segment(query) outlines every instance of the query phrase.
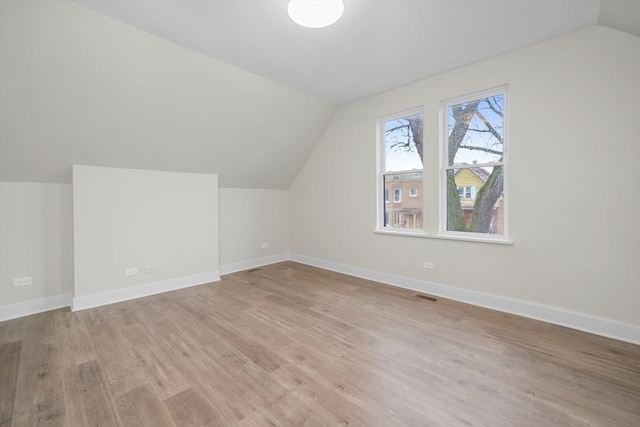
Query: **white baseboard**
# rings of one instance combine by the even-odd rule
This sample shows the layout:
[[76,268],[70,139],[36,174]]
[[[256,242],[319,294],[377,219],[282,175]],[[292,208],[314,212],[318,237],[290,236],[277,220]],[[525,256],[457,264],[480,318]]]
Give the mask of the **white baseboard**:
[[250,269],[279,262],[290,260],[290,254],[286,253],[281,254],[248,260],[229,264],[221,265],[220,268],[221,275],[230,274],[236,272]]
[[73,298],[71,293],[13,304],[0,306],[0,321],[7,320],[69,306],[75,311],[128,300],[220,280],[220,276],[231,273],[289,260],[313,266],[428,294],[522,316],[635,344],[640,344],[640,327],[584,314],[518,300],[470,291],[430,282],[381,272],[301,255],[284,253],[277,255],[249,260],[220,266],[220,271],[206,273],[184,277],[128,288]]
[[156,282],[137,286],[98,293],[84,296],[74,297],[72,301],[72,311],[76,311],[110,304],[134,299],[188,287],[200,285],[220,280],[220,271],[214,271]]
[[54,296],[12,304],[0,306],[0,321],[8,320],[31,315],[70,306],[73,295],[71,294],[63,294]]
[[349,275],[383,283],[428,294],[509,313],[558,325],[635,344],[640,344],[640,327],[635,325],[627,324],[543,305],[456,288],[434,283],[347,265],[291,253],[290,260],[301,263]]

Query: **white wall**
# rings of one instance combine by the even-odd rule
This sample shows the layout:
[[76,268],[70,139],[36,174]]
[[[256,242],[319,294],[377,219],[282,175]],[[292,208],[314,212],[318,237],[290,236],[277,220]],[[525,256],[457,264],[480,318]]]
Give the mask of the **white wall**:
[[[278,190],[242,189],[221,188],[219,192],[220,212],[220,261],[222,274],[249,268],[282,260],[287,259],[289,250],[289,191]],[[267,244],[268,248],[262,248],[263,243]]]
[[[9,306],[32,301],[54,298],[53,305],[46,308],[63,305],[68,301],[73,291],[73,270],[72,199],[71,184],[51,184],[0,182],[0,320],[13,316]],[[32,276],[32,285],[13,288],[13,278]]]
[[[68,184],[53,184],[0,182],[0,284],[0,320],[22,316],[71,304],[74,290],[73,233],[73,215],[72,186]],[[288,259],[289,245],[289,191],[275,190],[220,188],[219,193],[219,270],[223,274]],[[149,281],[162,281],[164,277],[158,264],[158,270],[151,275],[145,275],[142,271],[134,278],[125,279],[118,266],[113,285],[109,284],[100,289],[112,290],[123,284],[143,285]],[[33,276],[33,285],[15,288],[11,285],[14,277]],[[145,266],[153,258],[152,251],[139,256]],[[128,250],[126,246],[105,256],[109,262],[114,262],[112,253]],[[268,243],[268,248],[261,248],[262,243]]]
[[[488,296],[514,307],[534,307],[589,319],[600,319],[629,326],[640,343],[640,277],[636,267],[640,250],[640,200],[633,191],[638,182],[640,120],[637,116],[640,93],[640,38],[603,27],[594,27],[441,74],[340,108],[291,189],[292,225],[291,251],[295,259],[366,273],[381,273],[376,277],[405,278],[409,282],[446,295],[476,296],[478,301]],[[512,246],[374,234],[376,205],[376,119],[380,116],[424,105],[425,119],[426,171],[434,176],[427,191],[437,191],[439,111],[440,101],[504,84],[509,84],[510,167],[509,172]],[[422,260],[435,261],[434,271],[422,269]],[[427,209],[426,215],[438,215],[436,204]]]
[[157,170],[216,173],[223,187],[287,189],[326,127],[335,109],[333,104],[185,48],[66,0],[0,0],[0,181],[47,182],[71,182],[70,167],[74,164]]
[[[219,278],[218,219],[218,188],[217,175],[110,168],[73,165],[73,194],[75,287],[74,306],[94,305],[101,302],[80,298],[150,284],[184,284],[205,283]],[[124,277],[125,268],[138,268],[137,276]],[[155,266],[154,272],[144,273],[144,267]],[[118,293],[106,300],[118,299]]]

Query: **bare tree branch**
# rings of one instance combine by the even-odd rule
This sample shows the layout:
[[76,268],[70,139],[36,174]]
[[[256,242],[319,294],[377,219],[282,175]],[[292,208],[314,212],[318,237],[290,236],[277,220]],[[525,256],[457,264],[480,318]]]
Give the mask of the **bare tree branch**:
[[474,128],[470,128],[467,130],[481,133],[491,133],[491,131],[487,129],[480,129]]
[[482,113],[476,110],[475,114],[478,117],[482,120],[485,125],[490,132],[498,141],[502,143],[503,139],[501,134],[497,132],[497,131],[486,118]]
[[419,156],[422,163],[423,160],[423,119],[422,115],[409,116],[402,119],[408,122],[385,130],[385,134],[389,135],[395,132],[402,131],[402,134],[398,136],[396,141],[391,144],[390,148],[396,151],[402,151],[411,152],[415,149]]
[[[485,100],[487,103],[489,107],[493,112],[501,117],[503,117],[503,113],[501,109],[499,107],[497,103],[496,102],[495,105],[488,99],[490,98],[486,98]],[[494,99],[494,103],[495,101],[495,97],[491,97]]]
[[401,125],[400,125],[386,130],[385,132],[386,134],[390,134],[396,131],[406,129],[404,130],[408,130],[409,128],[409,123]]
[[462,145],[461,145],[460,144],[459,148],[467,149],[470,150],[481,151],[492,154],[501,155],[503,154],[502,151],[495,150],[484,147]]

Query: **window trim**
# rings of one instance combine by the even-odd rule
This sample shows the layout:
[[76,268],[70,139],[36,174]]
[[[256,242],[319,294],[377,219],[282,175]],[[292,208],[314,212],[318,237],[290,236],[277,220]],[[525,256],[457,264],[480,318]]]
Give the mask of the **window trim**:
[[454,234],[446,235],[434,234],[407,229],[393,229],[386,228],[382,229],[374,229],[373,234],[412,237],[441,240],[459,241],[481,243],[505,245],[512,245],[515,243],[510,239],[505,239],[499,236],[501,238],[491,237],[495,235],[482,234],[478,237],[470,236],[467,234],[481,234],[479,233],[465,233],[466,235],[460,236]]
[[[439,123],[437,150],[434,150],[434,139],[429,140],[429,133],[424,134],[423,146],[426,154],[429,146],[429,155],[438,156],[438,171],[428,170],[424,165],[428,163],[423,161],[423,203],[422,207],[423,217],[421,229],[408,229],[385,227],[384,216],[385,209],[384,198],[385,152],[383,127],[385,122],[391,120],[418,114],[423,114],[423,121],[426,122],[424,114],[425,110],[424,106],[412,108],[392,114],[378,116],[376,132],[377,161],[376,194],[376,226],[372,233],[380,235],[410,237],[478,243],[505,245],[513,245],[509,231],[509,221],[507,197],[509,184],[506,167],[503,193],[504,197],[504,235],[497,235],[481,233],[447,231],[443,233],[442,223],[446,224],[446,199],[443,200],[442,181],[445,162],[443,141],[448,141],[448,129],[444,128],[448,112],[445,106],[493,95],[504,94],[504,121],[505,125],[504,136],[506,143],[503,150],[503,161],[505,165],[509,163],[508,156],[509,132],[508,119],[509,88],[507,84],[475,92],[468,95],[447,99],[440,102]],[[431,180],[439,180],[436,186],[438,195],[431,194],[426,183]],[[427,218],[427,212],[438,212],[439,218]],[[429,203],[438,203],[438,206],[428,210]],[[474,167],[483,166],[477,163]],[[446,135],[443,140],[442,135]]]
[[402,203],[402,189],[400,188],[393,188],[393,203]]
[[[417,196],[417,188],[409,188],[409,197],[412,198],[416,198]],[[424,185],[424,178],[423,179],[423,187]],[[424,176],[424,172],[423,175]]]
[[[508,109],[509,97],[508,84],[445,100],[440,103],[440,136],[439,147],[440,151],[439,180],[439,222],[438,235],[443,237],[464,240],[498,242],[511,242],[509,237],[508,192],[508,177],[509,127],[508,122],[509,114]],[[447,230],[447,181],[446,174],[448,169],[454,169],[448,165],[448,107],[454,105],[496,95],[503,95],[503,121],[504,125],[503,134],[503,153],[501,162],[481,163],[460,166],[456,169],[465,168],[503,166],[503,234],[499,235],[483,233],[453,231]]]
[[[456,187],[458,188],[459,197],[464,200],[468,200],[473,199],[473,195],[474,191],[472,190],[474,186],[460,186]],[[466,197],[467,193],[470,197]],[[461,189],[462,190],[462,194],[460,194]],[[468,194],[466,189],[468,189]]]
[[[424,107],[420,106],[381,116],[378,117],[376,125],[376,158],[377,162],[376,193],[376,215],[375,222],[376,226],[374,232],[379,232],[388,234],[411,235],[425,236],[425,230],[424,218],[425,212],[425,201],[423,197],[423,217],[421,229],[407,229],[391,227],[385,227],[385,216],[384,185],[385,175],[392,174],[386,172],[384,130],[384,122],[420,114],[424,117]],[[412,171],[394,171],[393,174],[398,174]],[[424,171],[424,162],[423,165],[423,187],[425,182]]]

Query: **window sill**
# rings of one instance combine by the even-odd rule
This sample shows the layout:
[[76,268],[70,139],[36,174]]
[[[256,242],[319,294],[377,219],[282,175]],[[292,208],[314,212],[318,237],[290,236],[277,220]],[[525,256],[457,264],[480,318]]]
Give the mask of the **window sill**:
[[458,235],[427,234],[423,232],[409,231],[375,229],[373,232],[376,234],[390,235],[414,237],[433,239],[448,240],[462,241],[484,243],[504,245],[513,245],[513,241],[511,240],[500,238],[489,238]]

